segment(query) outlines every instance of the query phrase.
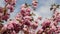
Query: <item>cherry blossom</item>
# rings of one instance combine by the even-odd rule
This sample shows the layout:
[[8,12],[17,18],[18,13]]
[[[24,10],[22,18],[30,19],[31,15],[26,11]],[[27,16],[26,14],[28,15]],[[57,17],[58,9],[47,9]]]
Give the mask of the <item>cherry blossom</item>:
[[[20,31],[21,33],[22,34],[22,32],[25,34],[59,34],[60,32],[60,28],[59,24],[60,20],[60,12],[56,11],[57,9],[58,7],[59,9],[59,5],[55,5],[55,4],[49,9],[52,10],[53,8],[53,11],[54,9],[53,14],[51,18],[45,18],[45,20],[41,17],[43,16],[38,15],[37,16],[35,12],[34,14],[34,12],[38,5],[38,0],[32,0],[32,4],[29,4],[25,2],[25,3],[21,5],[19,13],[17,13],[17,15],[13,18],[15,19],[10,19],[10,15],[13,11],[14,12],[15,7],[16,3],[16,0],[4,0],[5,2],[5,3],[4,7],[0,7],[0,34],[18,34]],[[3,24],[3,21],[7,23],[8,24]],[[36,15],[36,19],[35,17]],[[35,10],[32,10],[33,9]],[[40,22],[41,21],[43,22]],[[40,23],[41,23],[41,24],[40,25]],[[42,27],[39,27],[40,26]]]
[[38,1],[37,0],[33,0],[32,4],[34,9],[36,9],[38,4]]

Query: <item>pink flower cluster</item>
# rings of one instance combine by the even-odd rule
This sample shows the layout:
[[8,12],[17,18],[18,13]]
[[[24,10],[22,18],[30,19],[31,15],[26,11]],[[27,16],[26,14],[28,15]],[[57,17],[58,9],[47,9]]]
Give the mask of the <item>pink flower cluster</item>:
[[9,21],[9,23],[3,26],[1,30],[1,34],[17,34],[21,28],[19,24],[15,21]]
[[7,10],[1,7],[0,8],[0,21],[5,20],[6,22],[8,18],[9,19],[10,14],[4,11],[6,11]]
[[48,19],[47,18],[44,22],[43,20],[42,27],[42,28],[38,30],[37,34],[59,34],[60,32],[60,26],[58,25],[60,21],[60,16],[59,18],[60,14],[59,16],[60,13],[56,11],[54,12],[56,13],[54,13],[52,18]]
[[53,16],[54,20],[60,22],[60,13],[57,11],[56,10]]
[[16,0],[5,0],[6,4],[9,4],[14,6],[16,4]]
[[[9,19],[10,15],[10,13],[14,11],[15,3],[16,5],[16,0],[5,0],[6,4],[4,7],[0,7],[0,21],[4,21],[3,20],[7,21]],[[10,9],[10,12],[7,10]]]
[[20,11],[15,18],[15,20],[10,20],[8,24],[4,25],[1,30],[1,34],[16,34],[20,32],[18,31],[23,31],[24,33],[25,34],[29,34],[33,32],[30,32],[30,29],[35,29],[33,30],[37,29],[38,25],[38,20],[41,20],[41,17],[39,17],[35,20],[33,19],[31,11],[31,8],[25,4],[24,3],[21,7],[21,10]]
[[9,10],[10,8],[10,12],[13,12],[16,2],[16,0],[5,0],[6,4],[6,6]]
[[[60,13],[58,11],[54,11],[54,13],[52,17],[53,18],[48,19],[50,18],[47,18],[43,21],[41,25],[42,26],[39,30],[38,29],[36,33],[36,29],[37,29],[39,25],[39,21],[42,20],[42,17],[40,16],[37,17],[37,19],[34,19],[33,14],[35,15],[32,11],[30,6],[26,3],[21,6],[20,11],[16,16],[15,19],[12,20],[11,18],[9,21],[6,20],[9,19],[11,11],[12,12],[13,12],[16,2],[16,0],[5,0],[6,4],[6,6],[4,8],[0,7],[0,21],[3,20],[7,21],[8,23],[9,24],[2,25],[4,24],[0,24],[0,34],[17,34],[21,31],[25,34],[59,34],[60,32],[60,26],[58,25],[60,21]],[[38,4],[37,0],[33,0],[32,4],[34,9],[36,9]],[[8,13],[8,8],[10,11],[10,13]],[[22,34],[22,33],[21,32],[21,34]]]

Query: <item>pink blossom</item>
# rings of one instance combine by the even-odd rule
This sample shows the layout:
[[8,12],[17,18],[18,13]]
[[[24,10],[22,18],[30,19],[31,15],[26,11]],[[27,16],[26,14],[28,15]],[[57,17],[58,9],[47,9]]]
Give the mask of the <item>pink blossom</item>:
[[31,20],[33,18],[30,16],[25,16],[24,19],[27,20]]
[[11,4],[14,6],[16,4],[16,0],[12,0]]
[[8,4],[14,5],[13,6],[16,4],[16,0],[6,0],[4,1]]
[[37,1],[34,1],[31,3],[35,6],[37,6],[38,1],[37,3]]
[[30,12],[26,12],[25,11],[24,16],[30,16]]
[[36,8],[38,4],[39,3],[35,0],[33,0],[33,3],[32,1],[33,8]]
[[4,8],[0,7],[0,13],[3,13],[3,9]]
[[11,34],[17,34],[14,30]]
[[57,29],[59,30],[55,31],[60,33],[60,26],[57,26]]
[[30,12],[31,10],[32,9],[28,8],[27,7],[26,12]]
[[6,13],[2,18],[3,20],[7,21],[7,19],[9,19],[10,14]]
[[38,27],[38,22],[37,24],[36,22],[32,24],[32,28],[35,29]]
[[46,19],[42,24],[42,26],[49,26],[51,22],[50,20]]
[[60,14],[59,14],[56,16],[56,19],[59,23],[60,21]]
[[24,15],[25,13],[25,8],[21,8],[21,14]]
[[40,20],[43,18],[40,16],[37,18]]
[[21,21],[23,17],[21,13],[17,14],[17,16],[15,18],[15,19],[20,21],[20,19]]
[[8,24],[7,27],[9,29],[14,29],[13,24]]
[[56,26],[52,25],[50,29],[50,30],[55,31],[56,31]]
[[10,12],[13,12],[14,8],[12,5],[8,4],[7,7],[9,10],[10,8]]
[[3,16],[3,13],[0,13],[0,17]]

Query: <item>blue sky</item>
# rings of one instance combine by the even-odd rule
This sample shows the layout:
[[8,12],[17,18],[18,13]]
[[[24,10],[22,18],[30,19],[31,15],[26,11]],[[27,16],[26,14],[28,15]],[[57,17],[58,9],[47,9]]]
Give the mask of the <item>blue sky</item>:
[[[43,16],[43,17],[50,17],[52,13],[52,12],[50,12],[50,10],[49,9],[51,5],[51,4],[57,3],[56,4],[59,4],[60,0],[38,0],[38,7],[36,11],[36,13],[39,13],[39,15]],[[25,3],[25,0],[17,0],[16,6],[14,12],[12,13],[15,16],[20,11],[20,6]],[[31,4],[32,3],[32,0],[27,0],[26,3]],[[11,18],[15,18],[12,15]],[[51,13],[51,14],[50,13]],[[45,15],[46,15],[46,16]]]
[[[51,12],[50,11],[49,9],[52,3],[53,5],[54,3],[59,4],[60,2],[60,0],[38,0],[38,7],[36,11],[36,13],[40,13],[38,14],[44,17],[49,17],[52,15],[50,13],[53,13]],[[14,12],[12,13],[11,14],[10,18],[14,18],[16,14],[20,11],[20,6],[25,3],[25,0],[17,0],[16,6]],[[0,6],[4,6],[5,5],[3,0],[0,0]],[[31,4],[32,2],[32,0],[26,0],[26,3]],[[48,12],[48,13],[47,14],[47,12]],[[12,14],[13,14],[13,15],[12,16]],[[47,16],[45,16],[45,15],[46,15]]]
[[[36,14],[37,14],[42,16],[44,18],[53,16],[52,15],[52,11],[51,11],[48,9],[52,6],[50,5],[55,3],[58,4],[60,3],[60,0],[38,0],[38,6],[36,12],[35,10]],[[25,0],[17,0],[15,9],[13,13],[11,13],[10,18],[13,19],[16,15],[19,11],[20,13],[20,6],[25,3]],[[5,4],[4,0],[0,0],[0,7],[3,7]],[[26,0],[26,3],[31,4],[32,2],[32,0]],[[13,14],[13,15],[12,16],[12,14]]]
[[[50,18],[52,15],[52,11],[51,11],[48,9],[52,6],[50,5],[55,3],[58,4],[60,3],[60,0],[38,0],[38,6],[35,12],[37,12],[35,13],[43,17],[44,18]],[[15,9],[13,13],[11,13],[10,18],[13,19],[16,15],[19,11],[20,13],[20,6],[25,3],[25,0],[17,0]],[[4,0],[0,0],[0,7],[4,7],[5,3]],[[26,3],[31,4],[32,2],[32,0],[26,0]]]

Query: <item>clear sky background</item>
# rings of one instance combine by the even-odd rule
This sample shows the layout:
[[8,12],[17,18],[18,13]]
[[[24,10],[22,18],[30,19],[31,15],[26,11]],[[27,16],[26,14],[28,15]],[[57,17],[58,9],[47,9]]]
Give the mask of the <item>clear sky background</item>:
[[[38,7],[36,11],[35,10],[36,14],[37,14],[43,17],[44,18],[50,18],[52,15],[53,14],[52,11],[49,10],[51,6],[51,5],[55,3],[60,5],[60,0],[38,0]],[[16,15],[19,11],[20,13],[20,6],[25,3],[25,0],[17,0],[16,6],[14,11],[15,12],[11,13],[10,18],[13,19]],[[4,0],[0,0],[0,5],[2,8],[5,4],[4,5]],[[31,4],[32,2],[32,0],[27,0],[26,3]],[[59,12],[60,10],[60,9],[58,10]],[[44,20],[44,19],[43,18],[43,20]],[[6,25],[6,22],[5,23]]]
[[[43,17],[46,18],[46,17],[50,17],[52,15],[52,11],[49,10],[49,9],[51,5],[52,4],[57,3],[55,4],[60,4],[60,0],[38,0],[38,7],[36,11],[34,11]],[[25,3],[25,0],[17,0],[16,6],[14,12],[12,13],[11,14],[10,18],[14,18],[16,14],[20,11],[20,6]],[[4,6],[5,4],[4,5],[4,0],[0,0],[0,6]],[[32,2],[32,0],[27,0],[26,3],[31,4]],[[13,14],[13,15],[12,16],[12,14]]]

